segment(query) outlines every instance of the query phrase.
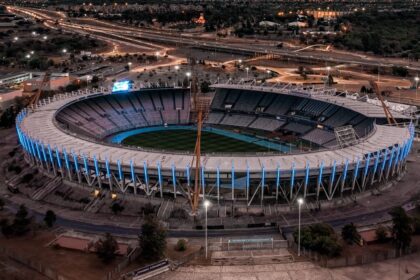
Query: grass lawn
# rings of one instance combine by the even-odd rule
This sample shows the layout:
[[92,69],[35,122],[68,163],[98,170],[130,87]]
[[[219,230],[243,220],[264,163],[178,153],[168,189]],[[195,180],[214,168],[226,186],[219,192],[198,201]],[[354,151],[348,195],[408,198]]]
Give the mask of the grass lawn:
[[[147,132],[131,136],[125,139],[121,144],[145,148],[149,148],[172,151],[184,151],[193,152],[196,144],[196,131],[192,130],[164,130],[162,131]],[[210,132],[202,131],[201,149],[203,153],[209,153],[218,152],[227,153],[234,152],[232,153],[249,152],[266,152],[269,150],[262,146],[255,144],[242,141]]]

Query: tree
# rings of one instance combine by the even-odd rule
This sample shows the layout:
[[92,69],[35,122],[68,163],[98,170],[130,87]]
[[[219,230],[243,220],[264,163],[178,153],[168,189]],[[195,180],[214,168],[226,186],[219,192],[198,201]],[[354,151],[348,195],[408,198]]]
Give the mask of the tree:
[[351,244],[354,242],[359,242],[361,237],[357,230],[356,226],[352,223],[345,225],[342,229],[341,235],[344,241],[345,241],[349,244]]
[[327,86],[332,86],[334,83],[334,79],[332,75],[330,75],[332,74],[328,75],[326,83]]
[[141,257],[147,260],[154,260],[158,259],[162,257],[166,246],[166,231],[152,215],[146,217],[145,223],[142,225],[141,234],[139,237],[139,245],[141,249]]
[[392,69],[392,74],[396,76],[404,77],[408,76],[409,72],[407,68],[403,67],[393,66]]
[[417,235],[420,235],[420,217],[417,217],[413,218],[413,233]]
[[[330,225],[321,223],[320,224],[316,224],[305,227],[301,230],[301,243],[302,247],[315,251],[322,255],[325,255],[330,257],[339,255],[342,249],[341,245],[339,244],[337,236],[333,229]],[[299,241],[298,240],[298,231],[296,230],[293,234],[295,242]]]
[[28,212],[25,206],[24,205],[20,205],[19,209],[16,214],[12,226],[14,235],[20,236],[23,235],[29,231],[29,226],[31,222],[31,220],[28,216]]
[[4,219],[0,220],[0,226],[2,234],[7,238],[11,236],[13,233],[12,225],[10,224],[8,219]]
[[96,253],[99,259],[101,259],[104,263],[108,263],[115,259],[116,258],[116,254],[118,250],[118,244],[117,242],[110,233],[106,233],[104,239],[100,239],[95,243],[95,247]]
[[388,237],[388,230],[383,226],[379,226],[375,231],[376,236],[376,240],[380,243],[385,243],[387,241]]
[[56,217],[55,213],[51,210],[47,210],[46,215],[45,213],[44,221],[46,225],[50,228],[53,226],[56,221]]
[[411,219],[402,207],[394,207],[389,214],[391,215],[393,223],[392,230],[392,236],[397,249],[399,252],[403,252],[410,246],[411,242],[411,235],[413,231],[411,223]]
[[100,80],[98,76],[94,75],[92,78],[91,83],[93,84],[97,84],[99,81]]

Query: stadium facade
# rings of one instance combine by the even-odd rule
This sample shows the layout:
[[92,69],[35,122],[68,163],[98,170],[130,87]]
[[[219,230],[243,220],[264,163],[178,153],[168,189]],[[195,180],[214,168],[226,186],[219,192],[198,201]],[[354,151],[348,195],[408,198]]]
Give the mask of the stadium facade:
[[[213,86],[216,90],[204,122],[205,127],[241,128],[272,133],[283,131],[318,147],[314,150],[285,152],[274,151],[265,153],[243,154],[205,154],[201,156],[200,183],[203,197],[222,203],[228,201],[250,205],[268,203],[293,203],[298,196],[311,201],[329,200],[358,192],[380,185],[403,173],[414,136],[414,127],[407,116],[394,111],[394,116],[402,122],[397,126],[384,125],[385,117],[382,108],[365,102],[338,96],[331,90],[288,86],[270,87],[246,85],[218,84]],[[34,110],[26,109],[18,115],[16,125],[18,136],[28,161],[45,171],[70,181],[96,189],[102,189],[114,192],[145,196],[178,198],[185,197],[187,187],[194,183],[193,153],[162,151],[129,147],[107,141],[111,135],[144,127],[193,125],[190,90],[181,88],[135,88],[125,93],[114,93],[104,89],[61,94],[40,102]],[[339,132],[341,128],[353,135],[343,134],[341,140]]]

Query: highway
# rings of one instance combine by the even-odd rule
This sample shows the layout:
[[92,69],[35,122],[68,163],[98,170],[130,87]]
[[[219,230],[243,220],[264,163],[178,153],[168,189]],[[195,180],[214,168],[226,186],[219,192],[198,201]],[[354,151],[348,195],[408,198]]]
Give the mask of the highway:
[[[82,20],[80,19],[66,18],[63,13],[28,8],[7,6],[9,12],[23,15],[42,20],[47,27],[54,28],[59,27],[67,31],[94,35],[100,39],[102,38],[125,44],[132,44],[159,51],[164,52],[168,50],[167,46],[187,46],[200,49],[212,51],[226,52],[245,55],[261,55],[268,54],[284,58],[314,61],[330,64],[355,63],[360,65],[385,68],[387,67],[400,66],[415,71],[420,71],[420,63],[416,62],[410,64],[406,61],[402,59],[394,59],[372,56],[328,48],[323,50],[308,48],[302,48],[298,46],[288,45],[281,49],[276,48],[276,42],[271,41],[236,38],[220,38],[201,35],[180,33],[176,32],[143,28],[137,28],[129,26],[115,24],[88,18]],[[58,21],[58,26],[54,24]]]

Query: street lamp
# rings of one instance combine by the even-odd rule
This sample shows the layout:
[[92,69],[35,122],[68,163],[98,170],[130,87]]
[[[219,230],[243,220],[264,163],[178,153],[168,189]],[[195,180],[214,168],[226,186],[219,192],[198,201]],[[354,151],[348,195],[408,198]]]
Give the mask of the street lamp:
[[34,53],[34,51],[30,51],[30,54],[33,55]]
[[13,38],[14,41],[18,41],[19,40],[19,36],[18,38],[17,36]]
[[208,242],[207,223],[207,216],[208,208],[210,205],[211,204],[210,201],[206,200],[204,201],[205,213],[205,254],[206,260],[208,257]]
[[47,36],[43,36],[43,39],[46,40],[49,38]]
[[173,68],[176,68],[174,69],[178,71],[180,69],[179,65],[177,65]]
[[189,79],[191,75],[191,72],[186,72],[185,76],[186,75]]
[[415,80],[415,84],[416,96],[416,102],[418,98],[417,99],[418,95],[417,97],[418,91],[418,86],[420,78],[417,76],[413,79]]
[[25,57],[28,59],[31,57],[30,53],[29,55],[28,53]]
[[301,233],[301,207],[304,202],[303,198],[299,198],[297,199],[299,212],[298,225],[298,256],[300,256],[300,251]]
[[62,51],[64,54],[67,53],[67,49],[63,49]]
[[329,65],[327,68],[327,77],[329,77],[331,68]]
[[238,62],[240,64],[242,64],[242,59],[239,59]]
[[249,67],[247,67],[245,68],[247,75],[247,80],[249,77]]

